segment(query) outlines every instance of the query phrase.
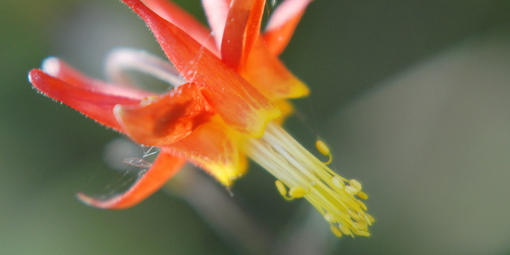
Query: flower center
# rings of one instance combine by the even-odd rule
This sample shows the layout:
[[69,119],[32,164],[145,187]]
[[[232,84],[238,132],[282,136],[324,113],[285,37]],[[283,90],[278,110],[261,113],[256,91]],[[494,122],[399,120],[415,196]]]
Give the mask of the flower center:
[[[287,200],[292,200],[298,198],[304,198],[312,204],[323,216],[330,225],[333,233],[338,236],[347,235],[369,236],[368,227],[374,222],[374,218],[366,212],[367,206],[359,199],[368,199],[367,194],[362,191],[362,185],[355,179],[348,180],[338,175],[329,168],[326,163],[322,162],[300,144],[282,128],[277,124],[269,123],[264,134],[261,138],[250,140],[247,149],[248,155],[260,165],[277,178],[275,185],[282,196]],[[329,156],[329,148],[321,141],[317,141],[317,147],[320,152]]]

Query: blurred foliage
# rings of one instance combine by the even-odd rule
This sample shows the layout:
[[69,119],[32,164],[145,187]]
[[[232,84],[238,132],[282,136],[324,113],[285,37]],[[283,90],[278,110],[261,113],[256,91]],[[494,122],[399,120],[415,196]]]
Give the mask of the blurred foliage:
[[[362,180],[371,197],[368,204],[377,219],[374,238],[334,241],[334,254],[452,254],[503,254],[510,249],[510,228],[505,217],[508,189],[503,188],[508,177],[509,127],[508,105],[502,102],[509,99],[509,49],[501,46],[510,42],[507,37],[487,43],[485,38],[493,34],[506,34],[510,26],[510,2],[502,0],[399,1],[316,1],[312,3],[283,58],[290,69],[309,84],[313,92],[311,98],[296,102],[307,124],[313,130],[310,134],[296,117],[286,126],[306,141],[318,133],[324,133],[338,156],[334,162],[344,175]],[[74,195],[77,191],[98,192],[123,177],[110,171],[103,161],[103,146],[119,135],[36,93],[26,81],[27,71],[38,66],[47,55],[58,55],[87,73],[102,77],[101,61],[108,49],[117,46],[133,46],[161,54],[156,43],[141,21],[118,1],[90,1],[68,0],[26,1],[4,0],[0,19],[1,35],[0,140],[4,146],[0,148],[0,199],[3,209],[0,215],[0,254],[238,254],[243,252],[220,239],[209,225],[181,199],[160,192],[135,208],[124,211],[102,211],[79,204]],[[272,178],[254,165],[248,175],[235,185],[233,199],[279,238],[304,221],[303,203],[284,203],[274,189]],[[179,4],[204,20],[199,1],[179,0]],[[449,69],[448,59],[434,59],[439,54],[455,59],[458,71]],[[398,75],[407,71],[412,74],[403,82]],[[413,76],[421,67],[428,71],[425,75]],[[479,194],[474,187],[488,192]],[[318,226],[327,230],[325,222]]]

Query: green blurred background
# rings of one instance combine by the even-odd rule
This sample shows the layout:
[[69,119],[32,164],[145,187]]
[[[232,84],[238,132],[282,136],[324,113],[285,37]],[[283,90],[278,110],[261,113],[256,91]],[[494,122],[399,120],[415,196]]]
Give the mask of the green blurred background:
[[[326,223],[304,202],[285,203],[274,189],[272,176],[252,164],[251,171],[234,186],[232,196],[212,180],[194,169],[186,169],[190,174],[179,176],[168,192],[161,191],[134,208],[123,211],[104,211],[88,207],[77,201],[73,194],[82,191],[92,194],[106,194],[120,191],[132,180],[127,169],[115,172],[111,154],[123,150],[133,153],[132,146],[119,139],[119,135],[36,93],[25,79],[29,69],[38,67],[44,58],[51,55],[59,56],[90,75],[103,78],[102,59],[112,47],[125,46],[141,48],[161,55],[158,45],[139,18],[117,0],[90,1],[70,0],[23,1],[3,0],[1,15],[0,138],[0,165],[2,176],[0,180],[0,254],[380,254],[510,254],[510,166],[510,2],[502,0],[412,1],[349,1],[317,0],[312,3],[282,59],[291,69],[312,88],[312,96],[297,103],[300,117],[289,120],[287,128],[308,145],[319,135],[328,141],[335,156],[334,167],[344,176],[361,180],[370,197],[367,206],[376,219],[372,238],[333,238]],[[179,0],[179,4],[203,20],[200,0]]]

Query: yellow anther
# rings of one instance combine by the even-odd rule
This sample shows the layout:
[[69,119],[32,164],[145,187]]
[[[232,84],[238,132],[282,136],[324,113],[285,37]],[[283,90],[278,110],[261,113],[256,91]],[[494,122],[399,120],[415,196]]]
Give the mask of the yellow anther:
[[331,225],[330,229],[331,229],[332,232],[335,236],[340,238],[340,236],[341,238],[343,234],[342,233],[335,225]]
[[362,187],[361,183],[358,181],[354,179],[350,179],[352,180],[349,180],[349,185],[345,187],[345,191],[350,194],[352,195],[356,195],[357,194],[361,191]]
[[369,223],[370,226],[374,221],[375,223],[375,219],[373,218],[374,217],[368,214],[366,214],[366,217]]
[[349,193],[347,194],[355,195],[358,191],[358,190],[351,186],[346,186],[345,188],[345,192]]
[[330,150],[329,148],[322,140],[318,139],[316,142],[316,147],[319,152],[324,155],[328,155],[330,154]]
[[349,181],[349,185],[358,191],[358,192],[361,191],[362,187],[361,183],[355,179],[352,179]]
[[370,233],[366,231],[357,231],[356,234],[360,236],[369,237],[370,237]]
[[359,191],[357,195],[360,199],[367,200],[368,198],[368,196],[365,192],[361,191],[360,192]]
[[353,235],[352,231],[343,224],[340,224],[340,230],[343,234],[353,236]]
[[327,162],[323,162],[327,165],[330,164],[332,161],[332,156],[329,148],[322,140],[318,139],[315,144],[317,149],[322,155],[327,156],[328,156],[328,160]]
[[287,189],[283,183],[279,180],[276,180],[275,183],[276,186],[278,191],[279,191],[280,195],[284,197],[287,197]]
[[283,198],[288,201],[292,200],[296,197],[288,196],[287,193],[287,189],[285,185],[280,180],[276,180],[275,182],[276,188],[277,186],[278,191]]
[[[368,210],[367,209],[366,205],[361,201],[357,200],[357,202],[364,211]],[[359,194],[358,195],[359,197]]]
[[306,194],[306,190],[304,188],[300,187],[294,187],[289,190],[289,194],[291,198],[301,198]]

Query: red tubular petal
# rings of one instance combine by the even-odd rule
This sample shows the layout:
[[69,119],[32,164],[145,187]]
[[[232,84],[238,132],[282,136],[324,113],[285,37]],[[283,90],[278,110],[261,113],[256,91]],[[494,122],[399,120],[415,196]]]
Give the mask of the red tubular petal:
[[51,76],[38,69],[34,69],[29,72],[29,80],[35,88],[47,96],[57,101],[61,102],[82,113],[86,116],[108,127],[123,132],[114,116],[113,111],[114,106],[118,104],[127,105],[138,104],[140,100],[122,96],[107,94],[100,90],[96,90],[94,86],[86,86],[78,85],[65,82],[60,79]]
[[90,197],[80,193],[76,195],[81,201],[91,206],[106,209],[122,209],[134,206],[159,189],[178,171],[185,162],[185,160],[173,156],[164,152],[161,152],[149,170],[141,177],[125,192],[106,200],[101,200]]
[[266,27],[263,37],[271,52],[275,55],[279,55],[284,50],[291,38],[293,33],[303,14],[307,6],[312,0],[286,0],[278,6],[273,13]]
[[144,4],[151,9],[160,16],[165,19],[174,24],[178,27],[187,32],[191,37],[204,46],[209,50],[219,56],[219,55],[214,39],[209,30],[192,16],[185,11],[177,5],[169,0],[143,0]]
[[133,106],[115,107],[115,114],[118,121],[122,126],[126,134],[137,143],[154,146],[163,146],[171,144],[186,137],[198,126],[208,121],[212,114],[211,110],[207,103],[201,94],[199,88],[191,84],[186,84],[178,87],[166,95],[156,99],[151,103]]
[[187,158],[191,162],[199,166],[215,177],[218,181],[227,186],[229,186],[246,171],[247,161],[242,149],[243,145],[242,136],[238,133],[227,126],[218,119],[213,119],[213,121],[207,123],[196,129],[191,135],[176,143],[171,145],[168,149],[173,151],[177,155]]
[[76,70],[60,59],[54,57],[50,57],[45,59],[42,65],[42,68],[44,72],[65,82],[85,89],[108,95],[124,97],[139,100],[149,96],[153,96],[154,94],[128,86],[123,86],[110,84],[97,80],[88,77]]
[[279,59],[268,50],[263,40],[260,37],[255,44],[247,59],[246,63],[241,68],[240,72],[242,76],[267,97],[274,100],[290,98],[296,98],[306,96],[309,94],[309,90],[306,85],[294,76],[283,64]]
[[221,47],[221,43],[226,20],[227,19],[228,11],[230,4],[230,0],[202,0],[202,4],[204,8],[209,25],[214,35],[218,48]]
[[183,31],[174,25],[161,18],[137,0],[122,0],[143,18],[153,32],[166,54],[186,80],[195,83],[204,88],[202,92],[208,101],[227,123],[233,125],[238,129],[256,136],[261,136],[267,122],[279,116],[279,111],[261,94],[233,70],[227,67],[213,54],[208,50],[204,48]]
[[224,63],[233,68],[237,68],[243,64],[245,58],[250,51],[255,40],[259,37],[261,21],[265,3],[265,0],[234,0],[229,10],[222,39],[221,50],[221,56]]

